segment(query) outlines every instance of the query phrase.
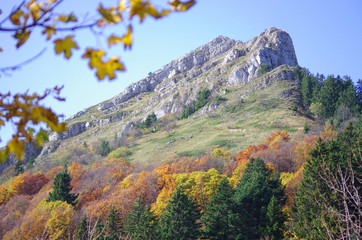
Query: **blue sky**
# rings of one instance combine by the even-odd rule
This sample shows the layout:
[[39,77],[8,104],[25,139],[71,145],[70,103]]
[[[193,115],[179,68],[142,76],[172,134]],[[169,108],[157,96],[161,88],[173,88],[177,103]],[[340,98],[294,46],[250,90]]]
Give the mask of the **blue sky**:
[[[62,96],[66,97],[66,102],[57,102],[50,99],[46,104],[52,106],[53,110],[68,117],[83,109],[108,99],[119,93],[130,84],[137,81],[168,63],[220,35],[246,42],[266,29],[272,27],[276,27],[287,31],[292,37],[299,65],[307,68],[313,73],[331,74],[344,76],[349,74],[355,82],[362,77],[362,0],[305,0],[301,1],[281,0],[223,0],[199,0],[193,8],[185,13],[176,13],[160,20],[147,19],[144,23],[135,25],[134,45],[131,51],[124,52],[122,47],[115,48],[108,54],[113,55],[119,55],[126,64],[127,72],[119,75],[116,80],[98,82],[94,76],[94,72],[89,69],[86,61],[80,59],[82,51],[76,52],[71,60],[67,61],[62,57],[55,55],[51,45],[44,42],[37,32],[32,33],[29,41],[19,50],[14,50],[15,43],[9,35],[0,32],[0,45],[4,50],[0,55],[0,67],[11,65],[21,62],[33,56],[47,46],[45,54],[40,58],[7,76],[2,75],[0,79],[0,92],[23,92],[27,90],[41,92],[56,85],[65,85]],[[100,0],[80,0],[76,1],[66,0],[61,7],[66,11],[86,12],[96,8]],[[75,33],[77,39],[82,46],[96,46],[96,40],[92,35],[84,32]],[[0,7],[5,13],[0,18],[18,1],[9,1],[1,0]],[[0,130],[0,137],[6,141],[14,130],[10,127]],[[157,0],[151,1],[163,6],[166,1]],[[115,1],[102,1],[106,5]]]

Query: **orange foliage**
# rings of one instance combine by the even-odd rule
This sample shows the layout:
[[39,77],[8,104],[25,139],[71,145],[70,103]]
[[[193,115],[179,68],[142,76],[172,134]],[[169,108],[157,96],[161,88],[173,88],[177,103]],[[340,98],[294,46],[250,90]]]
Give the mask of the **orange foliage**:
[[64,167],[62,166],[57,166],[45,173],[45,177],[51,180],[55,177],[56,174],[64,170]]

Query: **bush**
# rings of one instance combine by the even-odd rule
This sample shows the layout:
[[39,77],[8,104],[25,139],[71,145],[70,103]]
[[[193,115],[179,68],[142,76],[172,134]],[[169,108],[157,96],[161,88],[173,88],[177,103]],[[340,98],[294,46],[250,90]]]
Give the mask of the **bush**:
[[296,104],[295,102],[292,108],[293,111],[297,111],[298,109],[297,105]]
[[144,128],[150,128],[153,124],[157,122],[157,117],[153,111],[152,113],[147,116],[146,120],[142,122],[141,127]]
[[123,146],[121,147],[120,147],[114,150],[108,154],[108,157],[111,158],[124,158],[132,154],[133,153],[129,150],[130,149],[124,146]]
[[186,119],[190,116],[192,115],[193,111],[191,107],[189,106],[185,108],[182,113],[181,118],[182,119]]
[[204,107],[209,101],[209,98],[211,94],[211,91],[207,89],[202,89],[201,91],[197,92],[195,103],[195,112],[200,109]]
[[307,122],[305,122],[303,130],[303,133],[306,134],[308,133],[310,129],[309,128]]
[[111,151],[111,149],[109,145],[109,142],[105,140],[101,140],[101,144],[97,147],[97,153],[104,157],[108,155]]
[[227,101],[227,98],[223,97],[217,95],[215,98],[216,104],[219,104],[223,102]]
[[257,73],[258,75],[259,76],[260,76],[270,71],[271,70],[271,66],[270,68],[269,64],[262,64],[261,63],[260,68]]

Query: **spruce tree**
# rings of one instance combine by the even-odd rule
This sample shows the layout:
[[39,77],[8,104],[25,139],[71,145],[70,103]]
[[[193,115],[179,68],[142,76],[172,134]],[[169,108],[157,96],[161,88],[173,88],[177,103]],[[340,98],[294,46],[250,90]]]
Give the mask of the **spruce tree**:
[[120,239],[120,235],[122,231],[122,224],[119,213],[118,212],[115,208],[112,208],[109,213],[107,217],[107,219],[104,237],[105,240],[111,240]]
[[233,216],[233,226],[235,226],[237,235],[236,239],[258,239],[265,234],[267,218],[266,216],[267,212],[267,207],[273,195],[278,199],[278,204],[285,204],[285,199],[284,190],[281,185],[278,173],[273,174],[272,171],[267,168],[263,160],[259,158],[250,160],[240,181],[236,186],[234,195],[235,209]]
[[210,201],[206,205],[204,215],[201,219],[201,223],[203,224],[204,228],[202,229],[202,233],[205,238],[213,240],[222,239],[227,240],[236,238],[234,226],[232,224],[232,214],[234,210],[233,208],[234,204],[232,200],[234,194],[234,190],[229,184],[226,177],[221,180],[215,195],[211,197]]
[[157,240],[160,238],[157,234],[157,223],[156,218],[151,211],[151,207],[144,202],[140,196],[133,205],[131,211],[126,217],[124,226],[126,235],[134,240],[150,240],[154,239]]
[[199,230],[200,226],[197,222],[200,216],[200,213],[197,206],[194,201],[190,198],[179,188],[177,188],[175,193],[172,198],[169,202],[166,208],[166,213],[161,217],[160,224],[160,229],[161,239],[166,240],[175,240],[198,239],[200,233]]
[[[320,138],[315,148],[310,151],[310,158],[304,166],[303,177],[299,185],[295,200],[294,215],[294,230],[298,238],[309,239],[347,239],[347,232],[351,233],[352,229],[351,224],[361,225],[360,216],[355,205],[354,196],[362,196],[362,183],[357,179],[361,179],[362,175],[360,170],[361,166],[360,151],[361,121],[356,129],[350,124],[345,130],[343,134],[338,135],[336,139],[324,143]],[[353,192],[353,189],[359,192],[351,195],[344,191],[348,191]],[[348,216],[344,216],[347,208],[348,210]],[[347,178],[341,179],[341,174]],[[345,186],[339,190],[338,186]],[[362,236],[357,236],[356,239]],[[354,176],[354,183],[352,180]]]
[[67,172],[67,168],[65,168],[65,171],[57,174],[56,175],[54,179],[52,189],[53,187],[53,192],[50,192],[47,200],[48,202],[53,201],[58,201],[58,200],[66,202],[74,206],[77,202],[76,200],[78,196],[78,194],[73,194],[69,192],[72,190],[71,184],[70,186],[71,180],[70,174]]
[[269,203],[267,208],[266,221],[266,226],[265,230],[264,237],[268,237],[268,239],[272,240],[276,240],[283,239],[283,233],[284,223],[286,220],[286,216],[282,211],[281,207],[279,205],[277,200],[275,196],[273,195]]

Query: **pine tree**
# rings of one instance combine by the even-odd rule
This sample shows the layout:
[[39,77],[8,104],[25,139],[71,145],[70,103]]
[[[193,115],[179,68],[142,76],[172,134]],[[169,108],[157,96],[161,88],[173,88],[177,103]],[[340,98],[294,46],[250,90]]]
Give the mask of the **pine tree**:
[[234,194],[234,190],[229,184],[226,177],[221,180],[215,195],[211,197],[210,201],[206,205],[204,213],[204,216],[202,216],[201,221],[204,226],[202,230],[203,236],[208,239],[224,239],[224,240],[236,238],[235,234],[235,230],[232,224],[232,217],[234,202],[233,204],[232,198]]
[[47,200],[48,202],[53,201],[58,201],[58,200],[66,202],[73,205],[74,206],[77,202],[76,200],[78,196],[78,194],[72,194],[69,192],[73,189],[72,188],[70,184],[71,180],[70,174],[68,173],[66,168],[65,167],[66,170],[57,174],[54,179],[52,189],[53,187],[53,192],[50,192]]
[[257,239],[264,235],[266,227],[267,217],[266,218],[267,211],[267,207],[273,195],[278,199],[278,204],[284,204],[285,200],[285,194],[280,182],[278,173],[273,174],[266,166],[263,160],[259,158],[256,159],[250,159],[248,164],[240,181],[236,187],[234,196],[235,208],[233,216],[233,224],[236,229],[237,239]]
[[112,208],[109,213],[107,217],[107,221],[106,226],[104,237],[105,240],[113,240],[120,239],[120,235],[122,231],[122,224],[118,211],[114,208]]
[[75,233],[75,239],[78,240],[87,240],[88,238],[88,224],[87,217],[88,216],[84,215],[77,227],[77,229]]
[[179,188],[177,188],[175,193],[172,198],[169,202],[166,208],[166,213],[162,217],[160,221],[160,229],[161,239],[166,240],[176,240],[197,239],[199,236],[199,230],[200,226],[197,222],[200,216],[200,213],[197,206],[194,201],[190,198]]
[[283,239],[283,233],[284,223],[286,220],[286,216],[282,211],[281,207],[279,205],[275,196],[273,195],[269,203],[267,208],[266,221],[266,226],[264,236],[268,236],[268,239],[272,240],[276,240]]
[[134,240],[150,240],[154,239],[157,240],[160,238],[157,234],[157,223],[156,218],[151,211],[151,207],[144,202],[140,196],[136,201],[132,208],[131,212],[126,216],[125,225],[124,223],[125,232],[127,236]]

